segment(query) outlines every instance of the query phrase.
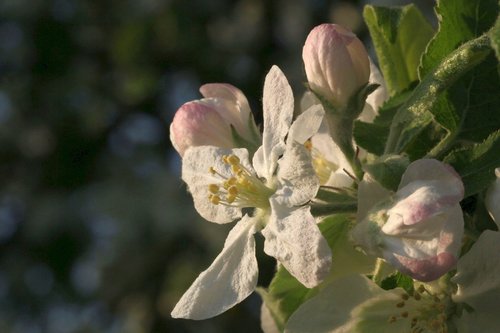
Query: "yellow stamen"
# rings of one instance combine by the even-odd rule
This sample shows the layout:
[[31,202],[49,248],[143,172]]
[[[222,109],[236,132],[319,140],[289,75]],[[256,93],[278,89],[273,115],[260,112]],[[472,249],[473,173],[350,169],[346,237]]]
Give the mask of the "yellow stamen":
[[219,191],[219,186],[218,186],[215,184],[209,184],[208,188],[209,192],[213,194],[217,194]]

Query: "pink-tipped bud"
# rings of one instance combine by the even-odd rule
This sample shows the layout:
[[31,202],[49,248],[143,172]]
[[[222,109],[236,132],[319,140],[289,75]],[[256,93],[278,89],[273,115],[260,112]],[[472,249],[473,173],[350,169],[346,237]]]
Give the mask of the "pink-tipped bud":
[[193,101],[186,103],[179,108],[175,115],[172,123],[170,127],[170,138],[173,145],[177,152],[182,156],[187,149],[192,146],[208,145],[212,145],[224,148],[233,148],[233,143],[230,126],[224,119],[216,109],[221,105],[214,99],[203,99],[198,101]]
[[332,105],[338,108],[344,108],[347,104],[351,96],[367,83],[370,75],[370,65],[367,52],[361,41],[350,31],[336,24],[323,24],[314,28],[309,34],[303,48],[303,59],[307,78],[310,87],[313,91],[329,101]]
[[[225,148],[231,148],[242,147],[243,143],[255,144],[260,140],[260,136],[251,113],[247,99],[239,89],[229,84],[212,83],[201,86],[200,91],[205,98],[187,103],[181,106],[175,115],[170,128],[170,138],[174,147],[182,157],[187,149],[192,146],[210,145]],[[238,136],[234,136],[233,128]]]
[[[410,164],[402,177],[399,188],[393,197],[382,201],[374,206],[353,230],[351,235],[354,242],[362,248],[369,254],[383,258],[395,267],[401,272],[421,281],[432,281],[454,268],[459,256],[464,228],[463,214],[459,203],[464,195],[464,188],[461,178],[452,167],[434,159],[421,159]],[[358,197],[359,202],[368,198]],[[366,196],[370,193],[362,193]]]

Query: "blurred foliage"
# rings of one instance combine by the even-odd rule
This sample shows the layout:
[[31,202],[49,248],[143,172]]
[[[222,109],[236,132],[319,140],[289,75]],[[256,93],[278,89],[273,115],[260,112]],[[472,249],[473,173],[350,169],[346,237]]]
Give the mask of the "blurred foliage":
[[[244,91],[258,117],[263,77],[273,63],[283,68],[298,95],[303,89],[301,48],[309,29],[322,22],[335,21],[349,26],[361,36],[367,37],[360,15],[362,3],[325,1],[209,0],[136,0],[132,1],[0,0],[0,332],[255,332],[259,330],[260,298],[254,294],[241,305],[214,319],[200,322],[170,319],[169,314],[175,303],[194,279],[216,256],[230,227],[205,223],[196,213],[180,179],[180,159],[170,146],[168,127],[176,109],[186,101],[199,98],[198,87],[205,82],[230,82]],[[261,285],[267,285],[274,271],[274,262],[260,252]]]

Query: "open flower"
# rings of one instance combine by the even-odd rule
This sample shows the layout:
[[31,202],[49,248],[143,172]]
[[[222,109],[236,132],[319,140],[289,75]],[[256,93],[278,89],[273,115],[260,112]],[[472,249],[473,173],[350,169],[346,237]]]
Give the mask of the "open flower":
[[[217,223],[227,223],[242,218],[231,231],[221,252],[210,267],[199,276],[177,304],[172,313],[173,317],[200,319],[208,318],[223,312],[245,298],[255,289],[258,273],[254,250],[253,233],[261,231],[265,238],[264,251],[278,260],[292,274],[307,287],[314,287],[328,274],[331,263],[331,252],[306,204],[316,195],[319,184],[310,160],[310,155],[303,143],[315,133],[320,125],[323,115],[321,107],[312,108],[303,114],[291,125],[294,105],[292,90],[279,67],[273,66],[265,79],[263,100],[264,120],[263,145],[256,151],[251,164],[246,149],[226,149],[210,146],[192,147],[186,151],[183,160],[183,178],[192,194],[197,211],[207,220]],[[242,214],[244,208],[254,208],[252,215]]]
[[[362,219],[352,232],[353,241],[358,245],[368,254],[383,258],[403,273],[421,281],[430,281],[435,280],[455,266],[460,249],[464,225],[462,211],[458,202],[463,198],[464,190],[462,181],[456,172],[448,165],[433,159],[422,159],[411,163],[403,175],[397,192],[393,197],[380,201],[367,212],[366,216],[358,216]],[[358,196],[358,201],[370,200],[363,191]]]
[[492,254],[500,254],[500,232],[484,231],[470,251],[458,261],[456,274],[451,280],[445,279],[429,284],[414,282],[414,292],[408,293],[400,288],[384,290],[372,281],[361,275],[352,275],[331,282],[316,296],[302,305],[289,319],[285,331],[289,333],[298,332],[324,332],[335,333],[348,332],[361,333],[384,332],[418,332],[427,333],[455,331],[459,333],[482,332],[496,332],[500,326],[500,318],[497,311],[500,306],[500,257]]
[[212,83],[201,86],[200,91],[205,98],[185,103],[177,110],[170,128],[170,138],[174,147],[182,157],[187,149],[192,146],[211,145],[224,148],[242,147],[249,144],[254,145],[260,138],[247,99],[239,89],[229,84]]

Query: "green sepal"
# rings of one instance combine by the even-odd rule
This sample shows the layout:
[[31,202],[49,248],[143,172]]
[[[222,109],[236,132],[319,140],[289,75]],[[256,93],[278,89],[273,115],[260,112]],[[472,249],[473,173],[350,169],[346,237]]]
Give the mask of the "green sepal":
[[364,165],[364,170],[374,178],[379,183],[386,188],[393,191],[397,191],[401,178],[408,166],[410,162],[407,156],[401,155],[385,155],[378,157]]
[[242,137],[237,131],[233,125],[230,125],[232,138],[235,147],[242,148],[246,148],[249,152],[251,157],[256,152],[260,145],[260,143],[256,143],[255,141],[250,141]]
[[336,188],[321,186],[314,200],[310,204],[312,215],[316,217],[328,216],[329,215],[341,213],[355,213],[357,210],[357,199],[355,190],[347,188]]

